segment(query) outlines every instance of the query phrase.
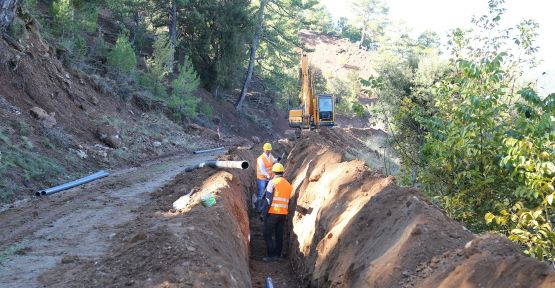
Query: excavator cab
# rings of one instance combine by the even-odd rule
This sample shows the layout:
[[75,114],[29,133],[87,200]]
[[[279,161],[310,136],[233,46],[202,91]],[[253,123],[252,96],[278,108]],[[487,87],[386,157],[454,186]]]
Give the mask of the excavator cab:
[[318,126],[335,126],[335,97],[332,95],[319,95],[316,97],[317,105],[317,117],[318,117],[317,121]]

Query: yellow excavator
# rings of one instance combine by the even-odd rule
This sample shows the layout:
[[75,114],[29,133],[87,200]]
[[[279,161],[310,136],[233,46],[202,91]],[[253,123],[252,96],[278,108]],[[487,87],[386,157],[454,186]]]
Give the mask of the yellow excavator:
[[301,130],[306,129],[311,130],[316,129],[322,126],[335,126],[335,106],[336,100],[334,95],[329,95],[325,94],[314,96],[313,85],[313,78],[307,54],[303,52],[301,55],[301,69],[300,73],[301,91],[299,98],[300,98],[300,107],[290,108],[289,111],[289,127],[297,129],[297,135],[300,136]]

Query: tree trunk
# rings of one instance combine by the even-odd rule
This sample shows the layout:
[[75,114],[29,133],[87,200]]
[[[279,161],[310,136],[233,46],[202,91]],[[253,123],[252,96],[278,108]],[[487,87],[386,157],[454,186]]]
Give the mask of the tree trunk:
[[358,47],[359,45],[359,49],[362,48],[363,48],[363,44],[366,38],[366,34],[367,34],[366,28],[365,28],[362,30],[361,37]]
[[12,22],[15,16],[17,7],[19,6],[20,2],[20,0],[3,0],[1,1],[0,2],[0,33],[5,32],[8,27]]
[[177,42],[177,32],[176,28],[177,18],[177,0],[173,0],[171,6],[171,12],[169,16],[169,37],[170,43],[174,49],[175,52],[175,50]]
[[236,109],[240,110],[245,98],[249,87],[253,72],[254,68],[254,63],[256,55],[256,51],[259,43],[263,27],[264,13],[265,6],[268,0],[261,0],[260,5],[258,19],[259,21],[253,39],[251,48],[248,68],[246,77],[242,88],[240,97],[236,104]]

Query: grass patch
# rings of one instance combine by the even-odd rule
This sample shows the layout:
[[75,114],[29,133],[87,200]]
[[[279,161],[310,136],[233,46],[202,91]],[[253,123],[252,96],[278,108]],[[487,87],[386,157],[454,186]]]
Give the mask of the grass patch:
[[33,151],[34,147],[31,141],[25,136],[21,137],[20,144],[13,144],[5,130],[0,130],[0,150],[2,158],[0,164],[0,200],[4,201],[13,197],[17,191],[23,190],[21,186],[14,182],[14,179],[22,179],[24,187],[29,187],[31,182],[48,182],[52,178],[57,178],[57,176],[65,172],[65,168],[57,161],[41,155],[37,152]]
[[28,239],[23,239],[23,240],[16,243],[7,247],[7,248],[0,252],[0,266],[5,266],[5,263],[11,259],[17,252],[27,247],[30,242]]

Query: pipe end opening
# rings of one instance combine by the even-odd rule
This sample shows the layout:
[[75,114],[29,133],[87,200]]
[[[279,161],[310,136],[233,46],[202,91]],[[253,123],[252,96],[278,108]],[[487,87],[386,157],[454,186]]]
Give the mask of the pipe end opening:
[[41,191],[37,191],[36,193],[35,191],[35,196],[41,196]]
[[244,170],[249,168],[249,163],[246,161],[245,161],[241,163],[241,168],[244,169]]
[[42,196],[46,195],[46,191],[41,191],[40,193],[42,194],[40,195],[44,195]]

